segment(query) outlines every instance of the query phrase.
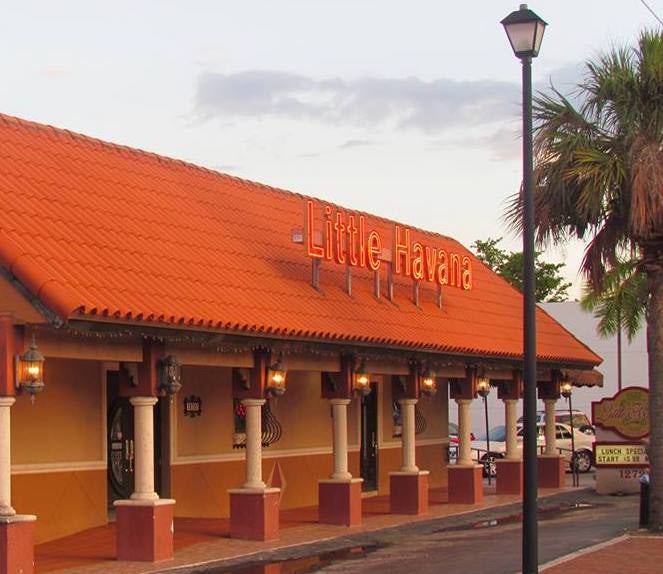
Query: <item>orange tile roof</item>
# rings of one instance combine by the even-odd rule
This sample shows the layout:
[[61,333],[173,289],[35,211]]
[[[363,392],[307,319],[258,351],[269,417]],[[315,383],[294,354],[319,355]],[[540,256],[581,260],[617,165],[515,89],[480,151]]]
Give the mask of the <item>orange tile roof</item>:
[[[422,282],[419,307],[413,305],[411,280],[397,276],[394,302],[373,297],[372,274],[364,269],[354,269],[352,297],[344,291],[344,266],[322,263],[320,291],[310,285],[311,265],[302,245],[291,242],[291,229],[303,226],[306,196],[250,182],[168,158],[104,142],[56,128],[0,115],[0,261],[32,292],[64,319],[105,317],[118,320],[226,330],[243,334],[286,336],[334,341],[349,341],[453,353],[518,358],[522,353],[522,298],[518,292],[483,265],[464,247],[449,237],[413,229],[413,239],[472,257],[474,278],[472,291],[444,286],[442,309],[436,307],[435,288]],[[538,354],[541,359],[595,365],[602,360],[542,311],[538,309]],[[368,225],[390,238],[393,222],[366,214]]]

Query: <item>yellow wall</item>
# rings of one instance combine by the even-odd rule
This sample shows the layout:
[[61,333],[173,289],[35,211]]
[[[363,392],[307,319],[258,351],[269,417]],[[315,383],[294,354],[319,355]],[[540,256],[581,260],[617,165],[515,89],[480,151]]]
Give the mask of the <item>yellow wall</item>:
[[22,514],[33,514],[37,516],[35,535],[35,544],[58,538],[83,530],[107,524],[107,474],[104,470],[50,472],[46,473],[13,475],[12,480],[12,502],[15,509]]
[[97,362],[47,358],[44,367],[45,389],[32,404],[27,396],[19,396],[12,410],[11,444],[13,464],[28,464],[79,461],[100,461],[104,459],[103,437],[102,432],[105,427],[105,413],[102,413],[103,393],[101,364]]
[[53,358],[47,356],[44,369],[45,389],[32,405],[27,396],[19,396],[11,410],[12,486],[12,502],[18,513],[37,515],[36,542],[41,542],[107,523],[107,486],[104,445],[105,419],[105,387],[102,383],[103,372],[100,362]]
[[[177,456],[195,456],[228,453],[233,452],[232,443],[234,421],[231,385],[231,368],[184,366],[181,373],[183,388],[178,396],[176,413],[177,421]],[[182,406],[184,397],[188,395],[200,396],[202,403],[202,416],[192,417],[184,416]]]

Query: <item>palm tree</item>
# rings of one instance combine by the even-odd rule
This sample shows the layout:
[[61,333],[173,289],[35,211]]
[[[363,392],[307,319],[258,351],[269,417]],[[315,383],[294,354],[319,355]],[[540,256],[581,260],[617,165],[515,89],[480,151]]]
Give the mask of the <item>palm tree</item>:
[[601,291],[595,291],[590,284],[586,284],[581,301],[581,307],[586,310],[593,311],[595,317],[599,319],[597,330],[601,337],[606,338],[617,335],[617,373],[618,391],[622,391],[622,333],[626,333],[629,344],[641,328],[644,317],[647,297],[645,275],[637,270],[638,262],[633,260],[621,261],[605,275]]
[[[625,253],[637,261],[637,270],[645,275],[647,299],[646,312],[649,361],[650,415],[651,426],[650,445],[650,529],[663,530],[663,155],[663,38],[661,32],[643,31],[634,48],[615,48],[593,60],[587,62],[583,81],[577,87],[577,106],[555,89],[550,95],[539,94],[534,101],[535,204],[538,244],[559,243],[574,237],[589,240],[582,263],[582,270],[594,291],[601,292],[606,274],[618,266],[618,255]],[[508,208],[506,217],[512,226],[519,227],[522,210],[521,199],[517,193]]]

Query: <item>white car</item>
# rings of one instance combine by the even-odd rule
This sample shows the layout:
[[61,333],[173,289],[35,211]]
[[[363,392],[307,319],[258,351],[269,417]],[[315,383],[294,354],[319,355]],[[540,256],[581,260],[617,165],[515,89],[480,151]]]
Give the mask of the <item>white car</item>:
[[[478,462],[484,465],[484,475],[495,476],[496,472],[495,464],[490,464],[496,459],[503,458],[506,453],[506,430],[504,426],[491,428],[490,435],[490,454],[487,448],[487,441],[483,440],[472,441],[473,455]],[[575,451],[575,464],[578,472],[585,473],[589,471],[593,465],[593,444],[596,437],[592,434],[586,434],[574,428],[573,432]],[[562,423],[556,423],[556,447],[572,469],[571,427]],[[545,448],[545,428],[543,424],[537,424],[537,448],[541,454]],[[522,451],[524,426],[518,426],[517,431],[518,450]]]

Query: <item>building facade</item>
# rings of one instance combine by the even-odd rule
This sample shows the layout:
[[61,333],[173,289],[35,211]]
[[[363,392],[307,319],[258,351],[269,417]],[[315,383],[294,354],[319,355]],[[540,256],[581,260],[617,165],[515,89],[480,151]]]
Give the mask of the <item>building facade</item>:
[[[450,499],[476,501],[481,489],[480,469],[470,460],[470,405],[481,379],[497,387],[515,434],[515,407],[522,393],[522,296],[451,238],[305,196],[246,181],[178,161],[7,116],[0,117],[0,425],[0,529],[12,549],[4,560],[28,560],[32,545],[117,520],[119,559],[159,560],[172,556],[172,516],[230,517],[232,537],[266,540],[278,537],[278,509],[318,505],[321,520],[346,526],[361,521],[361,493],[390,494],[392,512],[425,513],[429,487],[448,486]],[[538,309],[538,394],[554,406],[562,378],[586,384],[600,358]],[[446,465],[447,415],[451,400],[458,408],[461,444],[458,465]],[[521,466],[512,444],[509,457],[516,486]]]

